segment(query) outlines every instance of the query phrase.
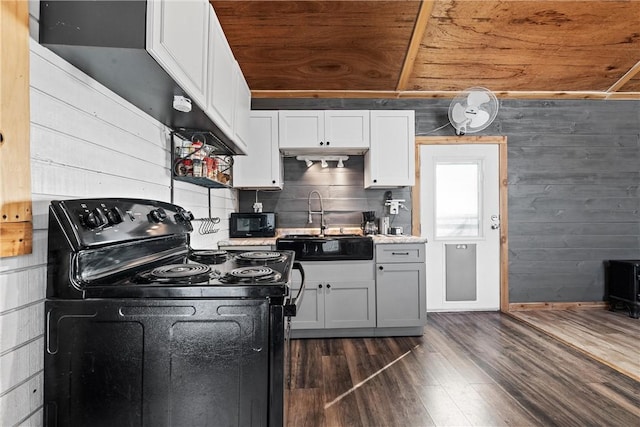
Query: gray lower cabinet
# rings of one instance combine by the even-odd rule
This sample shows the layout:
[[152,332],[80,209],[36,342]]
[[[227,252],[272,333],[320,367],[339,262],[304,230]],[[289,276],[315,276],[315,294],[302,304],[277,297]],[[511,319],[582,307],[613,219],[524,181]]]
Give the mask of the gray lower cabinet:
[[[345,331],[360,328],[372,328],[376,327],[374,265],[372,261],[320,261],[318,262],[302,262],[306,278],[306,285],[302,303],[297,315],[292,320],[292,337],[320,337],[353,335]],[[297,293],[300,283],[298,278],[293,278],[293,294]]]
[[425,244],[377,244],[376,249],[376,300],[377,324],[378,328],[394,328],[421,327],[426,324],[426,291]]

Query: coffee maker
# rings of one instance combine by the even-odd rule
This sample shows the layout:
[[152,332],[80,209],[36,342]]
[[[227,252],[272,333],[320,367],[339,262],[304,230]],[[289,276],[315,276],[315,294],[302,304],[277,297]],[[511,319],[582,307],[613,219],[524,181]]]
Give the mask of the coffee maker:
[[376,218],[375,211],[362,211],[363,217],[363,233],[367,235],[378,234],[378,227],[376,223]]

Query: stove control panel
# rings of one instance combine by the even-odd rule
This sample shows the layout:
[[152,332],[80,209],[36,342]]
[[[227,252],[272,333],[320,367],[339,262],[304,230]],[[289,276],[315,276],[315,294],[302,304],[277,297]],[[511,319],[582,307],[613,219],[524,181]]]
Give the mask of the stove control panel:
[[191,223],[192,214],[179,206],[164,202],[151,200],[114,198],[112,199],[84,199],[57,201],[52,202],[50,208],[50,218],[63,229],[74,245],[80,248],[156,237],[187,234],[193,230]]

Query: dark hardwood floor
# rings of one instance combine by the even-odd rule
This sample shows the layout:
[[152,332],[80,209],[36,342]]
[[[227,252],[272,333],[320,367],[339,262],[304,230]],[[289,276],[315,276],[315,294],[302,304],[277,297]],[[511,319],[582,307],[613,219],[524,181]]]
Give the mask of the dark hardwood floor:
[[587,309],[585,310],[538,310],[514,312],[508,314],[518,319],[574,348],[590,357],[595,359],[640,382],[640,320],[630,317],[626,311],[611,311],[603,309]]
[[328,339],[293,340],[292,380],[287,413],[287,425],[291,427],[310,426],[394,426],[640,426],[640,383],[590,358],[516,319],[497,313],[430,313],[423,337]]

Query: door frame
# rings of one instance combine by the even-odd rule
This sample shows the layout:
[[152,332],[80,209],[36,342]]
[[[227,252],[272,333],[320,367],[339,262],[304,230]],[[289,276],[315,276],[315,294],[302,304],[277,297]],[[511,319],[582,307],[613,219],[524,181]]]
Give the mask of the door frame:
[[453,145],[476,144],[498,144],[499,154],[498,162],[499,172],[499,204],[500,226],[499,268],[500,276],[500,312],[509,312],[508,252],[508,183],[507,160],[507,136],[417,136],[415,143],[415,184],[412,188],[412,235],[421,236],[420,220],[421,216],[420,185],[420,148],[424,145]]

